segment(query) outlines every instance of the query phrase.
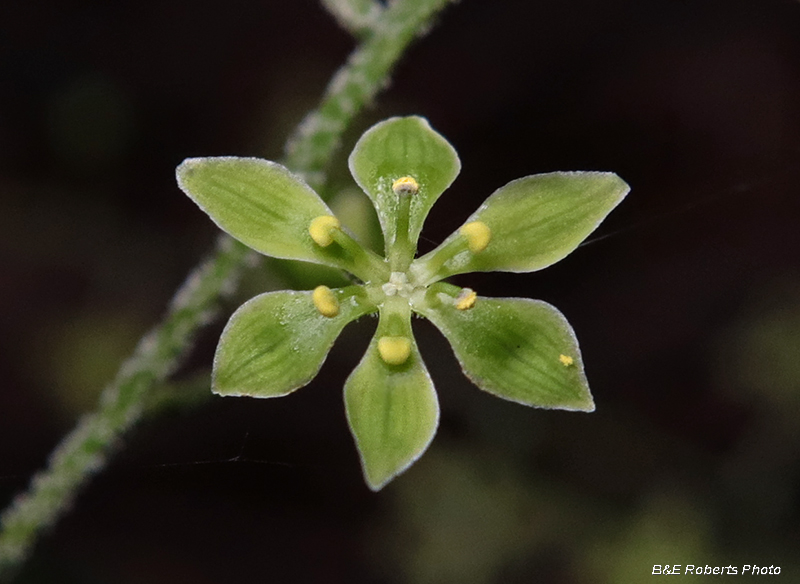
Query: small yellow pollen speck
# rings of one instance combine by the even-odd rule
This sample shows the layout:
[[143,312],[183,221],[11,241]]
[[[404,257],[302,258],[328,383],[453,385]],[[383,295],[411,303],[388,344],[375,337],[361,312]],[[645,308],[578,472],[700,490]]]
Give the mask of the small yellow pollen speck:
[[471,308],[475,305],[477,297],[477,293],[473,290],[469,288],[464,288],[459,295],[455,300],[455,305],[456,309],[461,310],[467,310]]
[[419,186],[416,180],[412,177],[408,176],[404,176],[395,180],[392,185],[393,192],[398,195],[413,195],[417,193],[419,189]]
[[332,290],[328,286],[320,285],[314,289],[312,296],[312,300],[319,313],[326,317],[331,318],[336,316],[339,314],[340,306],[339,302]]
[[467,239],[468,248],[471,252],[476,254],[484,250],[488,245],[491,239],[491,230],[486,224],[480,221],[474,221],[464,225],[459,229],[459,233]]
[[401,365],[407,361],[411,353],[411,341],[406,337],[397,337],[383,336],[378,341],[378,348],[380,355],[384,362],[391,365]]
[[341,227],[339,220],[335,216],[323,215],[312,220],[309,226],[308,231],[315,243],[322,247],[326,247],[333,243],[332,231]]
[[574,363],[574,359],[568,355],[560,354],[559,357],[559,361],[566,367],[572,366]]

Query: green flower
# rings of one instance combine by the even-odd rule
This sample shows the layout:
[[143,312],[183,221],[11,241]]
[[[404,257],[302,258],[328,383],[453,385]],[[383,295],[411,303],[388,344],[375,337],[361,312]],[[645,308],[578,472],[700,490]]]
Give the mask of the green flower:
[[261,159],[227,157],[186,159],[177,170],[179,187],[227,233],[262,254],[279,258],[309,261],[346,270],[362,283],[336,289],[320,286],[312,291],[282,291],[262,294],[245,303],[234,313],[223,332],[214,359],[212,391],[223,396],[281,397],[310,382],[320,369],[335,339],[348,323],[366,314],[379,314],[378,328],[363,358],[344,385],[346,416],[359,450],[366,481],[376,491],[409,466],[426,450],[438,427],[439,407],[435,389],[415,342],[411,324],[412,312],[427,318],[448,338],[465,374],[480,388],[502,398],[531,406],[586,411],[594,410],[575,334],[564,316],[548,303],[529,299],[480,297],[473,290],[442,282],[451,275],[479,271],[531,272],[549,266],[571,253],[625,196],[630,188],[613,173],[563,172],[534,175],[513,181],[492,194],[466,222],[434,251],[415,259],[418,238],[429,209],[459,174],[460,162],[454,148],[421,117],[387,119],[369,129],[359,140],[349,159],[350,172],[377,209],[385,243],[385,259],[366,249],[351,236],[318,195],[306,183],[279,164]]

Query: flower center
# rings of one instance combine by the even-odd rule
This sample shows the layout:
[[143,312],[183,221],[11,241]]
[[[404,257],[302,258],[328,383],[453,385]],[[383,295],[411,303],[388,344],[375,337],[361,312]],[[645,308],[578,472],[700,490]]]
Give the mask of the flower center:
[[[331,253],[340,254],[352,265],[347,268],[365,282],[360,289],[365,292],[369,302],[380,312],[377,347],[381,359],[388,365],[395,367],[404,366],[412,356],[414,349],[410,320],[412,312],[429,309],[436,306],[448,305],[458,311],[469,311],[476,304],[477,294],[469,288],[462,288],[440,281],[446,274],[448,264],[459,261],[460,257],[481,254],[491,242],[492,234],[490,228],[482,221],[472,221],[462,226],[457,233],[431,254],[414,262],[416,244],[410,234],[411,199],[420,192],[420,185],[413,176],[401,176],[392,182],[391,189],[396,199],[393,230],[387,237],[385,262],[373,257],[344,231],[338,219],[330,214],[314,218],[308,226],[308,234],[321,251],[332,249]],[[340,300],[349,295],[320,285],[312,292],[313,305],[321,315],[328,318],[336,318],[340,311]]]
[[410,298],[415,289],[413,285],[409,283],[407,275],[403,272],[392,272],[388,282],[382,285],[381,290],[388,296],[392,296],[397,295],[406,298]]

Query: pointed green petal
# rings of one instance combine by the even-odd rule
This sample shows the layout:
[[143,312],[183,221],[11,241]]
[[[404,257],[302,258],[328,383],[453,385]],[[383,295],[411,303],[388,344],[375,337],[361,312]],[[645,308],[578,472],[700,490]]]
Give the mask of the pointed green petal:
[[481,389],[505,399],[532,406],[570,410],[593,411],[594,405],[588,386],[576,337],[565,317],[555,308],[545,302],[527,299],[479,297],[473,307],[465,310],[457,310],[452,302],[442,301],[433,306],[418,307],[418,311],[431,320],[450,342],[465,374]]
[[378,344],[381,337],[388,333],[387,319],[383,314],[378,329],[365,355],[345,384],[345,403],[348,420],[359,450],[366,481],[371,489],[377,491],[412,464],[427,449],[438,427],[439,407],[434,387],[417,348],[407,319],[407,336],[411,343],[411,351],[406,361],[399,365],[389,365],[381,356]]
[[[456,274],[479,271],[529,272],[544,268],[560,260],[573,251],[600,223],[628,193],[629,186],[614,173],[592,172],[556,172],[530,176],[510,182],[490,196],[465,223],[481,222],[490,229],[491,238],[486,248],[476,254],[466,250],[466,244],[459,249],[456,242],[463,237],[458,230],[438,248],[417,261],[421,273],[440,279]],[[445,246],[454,251],[447,255],[447,261],[440,265]]]
[[315,305],[311,292],[280,291],[259,295],[242,305],[233,315],[223,331],[215,356],[211,390],[218,394],[229,396],[277,397],[285,395],[311,381],[320,369],[331,347],[345,325],[375,308],[358,297],[360,290],[358,286],[330,291],[335,299],[319,305],[323,311],[335,316],[324,316]]
[[345,269],[364,278],[364,252],[355,248],[355,255],[336,244],[323,247],[314,242],[309,232],[310,223],[317,217],[334,214],[308,185],[280,164],[256,158],[217,157],[187,159],[176,169],[179,187],[222,229],[238,240],[259,252],[272,257],[308,261]]
[[408,226],[408,238],[412,246],[415,245],[429,210],[444,190],[448,188],[460,171],[460,162],[454,148],[439,134],[433,130],[424,118],[412,116],[391,118],[372,127],[360,138],[349,159],[350,170],[356,181],[372,200],[377,210],[388,250],[395,240],[398,209],[398,195],[392,191],[392,184],[398,178],[410,176],[419,184],[419,191],[411,196]]

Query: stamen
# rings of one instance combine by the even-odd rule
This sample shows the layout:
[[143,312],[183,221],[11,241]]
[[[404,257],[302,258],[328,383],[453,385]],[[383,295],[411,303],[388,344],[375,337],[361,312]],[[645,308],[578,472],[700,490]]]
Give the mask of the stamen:
[[392,181],[392,190],[398,197],[396,206],[394,211],[395,221],[393,238],[389,237],[386,242],[387,258],[393,271],[403,272],[407,270],[414,256],[416,250],[409,238],[409,225],[412,196],[419,192],[419,185],[413,177],[405,176]]
[[317,217],[311,221],[308,230],[310,235],[316,244],[322,247],[326,247],[332,244],[334,240],[333,235],[333,231],[342,228],[338,218],[328,215]]
[[319,313],[328,318],[333,318],[339,314],[340,306],[339,302],[332,290],[328,286],[320,285],[314,289],[312,296],[312,300]]
[[473,290],[469,288],[464,288],[459,295],[455,300],[455,305],[456,309],[461,310],[467,310],[471,308],[475,305],[477,297],[477,293]]
[[572,366],[574,363],[574,359],[568,355],[560,354],[559,357],[559,361],[566,367]]
[[487,247],[491,239],[491,230],[486,224],[480,221],[474,221],[464,225],[459,229],[459,233],[466,238],[469,250],[475,254],[479,253]]
[[392,185],[393,192],[398,195],[414,195],[419,191],[419,186],[416,180],[412,177],[408,176],[404,176],[395,180]]
[[378,347],[379,353],[384,362],[390,365],[401,365],[407,361],[411,353],[411,341],[407,337],[397,336],[383,336],[378,341]]

